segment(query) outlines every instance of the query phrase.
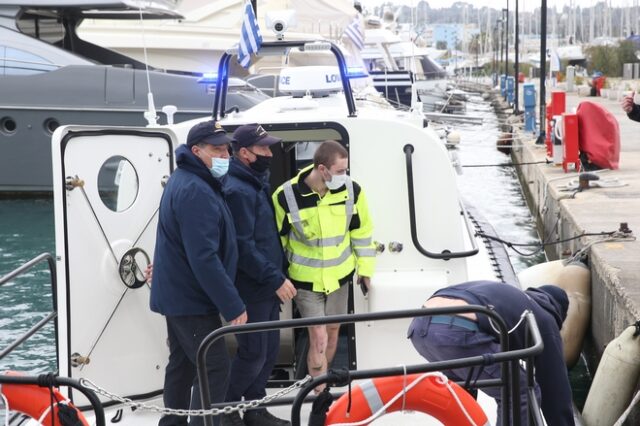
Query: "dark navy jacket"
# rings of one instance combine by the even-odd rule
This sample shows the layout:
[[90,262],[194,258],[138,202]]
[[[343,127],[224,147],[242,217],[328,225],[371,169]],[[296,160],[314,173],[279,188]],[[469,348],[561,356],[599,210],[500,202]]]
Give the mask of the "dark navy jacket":
[[[518,323],[524,310],[531,310],[535,317],[544,343],[544,351],[535,358],[535,378],[540,387],[542,398],[542,410],[548,423],[555,426],[574,425],[571,390],[563,354],[563,349],[560,331],[566,312],[563,314],[559,305],[544,292],[533,289],[523,291],[507,284],[487,281],[475,281],[456,285],[436,291],[433,296],[458,298],[472,304],[487,306],[494,309],[505,321],[509,331]],[[523,323],[510,334],[509,344],[511,350],[524,348],[525,336],[527,330]],[[497,337],[497,333],[492,328],[486,315],[478,314],[479,330]]]
[[640,123],[640,105],[633,104],[633,108],[632,111],[627,114],[630,119],[635,121],[639,121]]
[[166,186],[160,203],[150,304],[152,310],[166,316],[203,315],[221,313],[226,320],[236,319],[246,309],[234,285],[238,257],[234,224],[224,200],[220,181],[214,178],[201,160],[183,145],[176,150],[178,168],[171,176]]
[[284,256],[277,230],[271,199],[267,173],[258,173],[246,166],[234,157],[231,161],[229,172],[224,185],[224,189],[226,200],[233,217],[237,234],[239,257],[236,285],[243,300],[248,303],[277,298],[275,291],[284,283]]

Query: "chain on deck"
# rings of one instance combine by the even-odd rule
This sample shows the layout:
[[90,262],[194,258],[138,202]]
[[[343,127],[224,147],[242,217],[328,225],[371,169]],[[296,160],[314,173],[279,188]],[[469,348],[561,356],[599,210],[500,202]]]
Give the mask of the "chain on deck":
[[89,380],[84,378],[80,379],[80,384],[96,393],[113,401],[117,401],[126,407],[130,407],[136,410],[148,411],[166,415],[187,416],[205,416],[227,414],[257,407],[270,402],[285,395],[301,388],[312,380],[312,376],[308,375],[306,377],[275,393],[256,400],[240,403],[234,406],[227,406],[223,408],[201,409],[196,410],[174,409],[162,407],[156,405],[137,402],[110,392],[98,386]]

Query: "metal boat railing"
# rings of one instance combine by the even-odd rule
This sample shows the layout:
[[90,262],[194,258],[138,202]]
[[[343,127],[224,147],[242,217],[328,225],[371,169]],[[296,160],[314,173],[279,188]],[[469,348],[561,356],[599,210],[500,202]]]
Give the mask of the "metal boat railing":
[[[343,88],[345,99],[350,117],[356,116],[356,107],[350,82],[347,69],[346,61],[342,52],[337,45],[328,41],[317,42],[301,41],[275,41],[273,42],[263,42],[260,49],[260,55],[285,55],[288,50],[292,48],[299,48],[304,51],[306,50],[313,51],[323,47],[323,50],[328,50],[335,56]],[[217,120],[225,116],[226,106],[226,100],[230,70],[230,60],[237,55],[237,50],[229,50],[222,55],[219,62],[216,87],[212,117]]]
[[[501,379],[479,380],[473,384],[473,388],[494,387],[501,387],[502,417],[507,423],[511,417],[513,426],[521,426],[520,411],[520,360],[527,360],[526,366],[529,401],[529,411],[535,425],[543,425],[538,404],[534,393],[533,358],[543,351],[543,342],[534,316],[530,312],[525,315],[525,322],[533,343],[529,348],[527,339],[525,349],[509,350],[507,326],[504,321],[494,310],[478,305],[406,310],[309,318],[252,323],[236,326],[224,326],[210,333],[201,343],[196,358],[202,407],[221,408],[235,403],[229,402],[211,405],[206,365],[207,352],[213,343],[226,335],[293,328],[305,328],[311,326],[331,324],[351,324],[359,322],[398,319],[437,315],[453,315],[463,313],[473,313],[487,315],[499,329],[501,351],[497,353],[424,364],[364,370],[350,370],[348,374],[349,382],[353,380],[421,373],[468,367],[483,367],[489,364],[501,363]],[[304,386],[294,399],[283,399],[280,403],[274,402],[270,405],[292,405],[291,420],[293,426],[300,426],[300,408],[304,402],[309,402],[307,396],[316,386],[323,384],[330,386],[342,386],[335,376],[331,372],[314,378]],[[204,416],[205,426],[213,426],[212,416]]]
[[57,331],[57,310],[56,289],[55,261],[50,253],[43,253],[0,278],[0,287],[17,277],[23,274],[42,262],[47,261],[51,280],[51,284],[53,299],[53,310],[37,323],[8,346],[0,351],[0,360],[7,356],[7,355],[51,321],[53,320]]
[[413,170],[412,157],[414,150],[414,145],[408,144],[403,147],[405,155],[406,163],[407,181],[409,208],[411,233],[412,241],[415,247],[420,253],[429,258],[434,259],[449,260],[455,258],[462,258],[476,255],[479,251],[472,225],[470,223],[464,207],[461,205],[461,211],[471,245],[471,249],[463,251],[453,252],[449,249],[445,249],[440,253],[431,252],[422,246],[418,237],[415,204]]
[[[58,346],[57,339],[57,300],[56,295],[57,286],[55,260],[51,254],[47,253],[43,253],[0,278],[0,287],[30,270],[39,264],[46,261],[48,265],[50,276],[50,281],[52,292],[53,310],[4,349],[0,350],[0,360],[8,355],[19,346],[40,330],[48,323],[54,321],[56,340],[56,347]],[[66,386],[74,388],[83,394],[89,401],[95,414],[97,426],[105,426],[105,419],[103,407],[100,401],[94,392],[81,385],[79,381],[71,378],[63,377],[58,377],[53,375],[47,374],[36,376],[17,376],[0,374],[0,384],[35,385],[43,387],[54,386]]]

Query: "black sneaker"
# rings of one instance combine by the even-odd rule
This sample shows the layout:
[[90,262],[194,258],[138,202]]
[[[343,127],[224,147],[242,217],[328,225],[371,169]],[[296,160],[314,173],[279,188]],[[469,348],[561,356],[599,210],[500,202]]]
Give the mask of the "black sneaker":
[[234,413],[222,415],[221,417],[220,426],[246,426],[245,422],[243,420],[238,412],[232,412]]
[[245,413],[244,417],[244,421],[246,426],[291,426],[291,422],[289,421],[278,418],[273,415],[265,409],[263,410],[250,410]]

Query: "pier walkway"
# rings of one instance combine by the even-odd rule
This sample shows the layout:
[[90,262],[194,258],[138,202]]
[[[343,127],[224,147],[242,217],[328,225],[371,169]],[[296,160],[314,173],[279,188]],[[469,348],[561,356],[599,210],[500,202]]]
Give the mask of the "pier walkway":
[[[607,232],[617,230],[622,222],[626,223],[636,236],[640,236],[640,123],[629,120],[617,101],[598,97],[579,97],[574,93],[567,93],[567,111],[572,111],[580,102],[587,101],[599,103],[615,115],[620,125],[621,143],[620,169],[599,173],[601,180],[618,179],[627,186],[612,188],[590,188],[581,192],[563,190],[563,186],[572,180],[578,181],[578,172],[564,173],[561,166],[545,164],[523,165],[518,167],[520,179],[531,211],[538,222],[538,228],[545,241],[551,241],[574,237],[583,233]],[[588,252],[592,275],[592,311],[590,340],[584,347],[589,359],[599,358],[605,346],[625,328],[640,318],[640,241],[604,242],[592,245]],[[513,161],[519,163],[544,161],[546,156],[545,145],[535,145],[535,135],[518,133],[521,143],[513,151]],[[576,240],[546,248],[549,259],[567,258],[571,253],[602,237],[584,237]]]

